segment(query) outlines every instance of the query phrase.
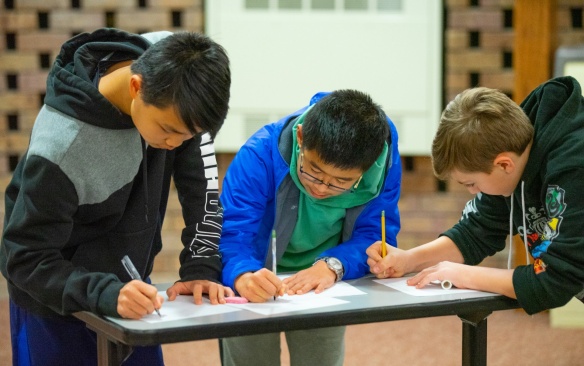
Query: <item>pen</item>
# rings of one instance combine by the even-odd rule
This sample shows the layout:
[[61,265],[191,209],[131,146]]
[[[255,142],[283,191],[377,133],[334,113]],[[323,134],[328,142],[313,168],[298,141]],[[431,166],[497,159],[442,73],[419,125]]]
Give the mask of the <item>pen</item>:
[[[272,258],[272,271],[275,275],[277,272],[276,253],[276,230],[272,230],[271,240]],[[274,300],[276,300],[276,296],[274,294]]]
[[385,226],[385,212],[386,211],[382,210],[381,215],[381,246],[382,244],[381,251],[381,255],[383,259],[386,255],[386,245]]
[[[121,261],[127,272],[133,280],[138,280],[142,281],[142,279],[140,275],[130,259],[126,254]],[[158,309],[155,309],[156,313],[161,317],[161,315]]]

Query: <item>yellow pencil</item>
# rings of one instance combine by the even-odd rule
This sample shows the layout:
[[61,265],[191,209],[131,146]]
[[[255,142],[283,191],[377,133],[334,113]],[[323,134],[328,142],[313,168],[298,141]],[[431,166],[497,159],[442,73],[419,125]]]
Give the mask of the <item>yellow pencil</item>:
[[386,211],[382,210],[381,215],[381,235],[382,235],[381,239],[382,245],[381,250],[381,254],[382,258],[386,256],[386,246],[385,227],[385,212]]

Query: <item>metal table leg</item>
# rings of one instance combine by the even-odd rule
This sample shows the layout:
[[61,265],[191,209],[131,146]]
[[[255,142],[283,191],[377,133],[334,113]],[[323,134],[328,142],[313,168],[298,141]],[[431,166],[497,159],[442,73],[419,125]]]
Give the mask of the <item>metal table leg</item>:
[[104,335],[97,331],[97,348],[98,366],[117,366],[121,365],[124,360],[132,353],[133,349],[131,346],[126,345],[119,343],[114,342],[110,340]]
[[481,313],[475,313],[458,315],[463,323],[462,346],[462,365],[475,366],[487,366],[487,318],[492,312],[483,312]]

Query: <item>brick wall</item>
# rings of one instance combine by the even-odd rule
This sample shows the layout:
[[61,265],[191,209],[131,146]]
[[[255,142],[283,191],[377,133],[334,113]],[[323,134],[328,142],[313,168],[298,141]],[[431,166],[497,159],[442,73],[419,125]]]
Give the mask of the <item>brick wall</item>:
[[[4,210],[3,193],[16,164],[26,149],[34,120],[44,97],[46,75],[62,43],[73,35],[105,26],[116,27],[133,32],[142,32],[166,29],[203,31],[203,0],[4,0],[0,5],[0,219],[3,223]],[[513,0],[445,0],[446,15],[444,100],[447,101],[466,88],[478,85],[498,88],[511,96],[513,85]],[[440,232],[458,220],[462,207],[471,196],[456,184],[438,185],[432,175],[429,157],[404,157],[403,193],[400,202],[402,229],[398,238],[400,247],[408,248],[435,238]],[[164,225],[165,247],[155,264],[155,269],[160,272],[176,273],[180,248],[180,231],[184,224],[175,192],[172,192]],[[584,43],[584,32],[582,28],[583,5],[581,0],[558,0],[558,45],[569,45]],[[232,157],[230,154],[217,156],[221,178]]]
[[[445,102],[453,99],[456,94],[469,87],[482,86],[500,89],[505,93],[512,97],[514,81],[513,64],[513,44],[514,40],[513,19],[513,0],[446,0],[447,10],[445,40]],[[557,27],[558,35],[557,44],[561,46],[567,45],[584,44],[583,13],[584,3],[580,0],[557,0]]]

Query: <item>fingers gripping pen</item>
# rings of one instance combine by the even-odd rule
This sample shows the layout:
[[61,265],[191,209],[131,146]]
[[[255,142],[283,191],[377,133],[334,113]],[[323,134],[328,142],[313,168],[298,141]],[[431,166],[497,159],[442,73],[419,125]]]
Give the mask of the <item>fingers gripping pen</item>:
[[[137,280],[142,281],[142,279],[139,273],[136,268],[133,264],[129,257],[125,255],[122,260],[122,263],[125,268],[127,272],[133,280]],[[161,315],[158,309],[155,309],[156,313],[161,317]]]

